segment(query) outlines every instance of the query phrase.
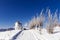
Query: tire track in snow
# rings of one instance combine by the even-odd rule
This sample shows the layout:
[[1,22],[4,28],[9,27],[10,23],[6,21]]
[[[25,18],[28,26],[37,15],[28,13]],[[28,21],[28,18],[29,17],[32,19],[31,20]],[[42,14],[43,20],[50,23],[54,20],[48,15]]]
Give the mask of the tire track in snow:
[[13,36],[11,40],[14,40],[18,37],[19,33],[20,35],[22,31],[20,31],[15,35]]
[[36,40],[39,40],[41,39],[37,39],[39,38],[37,36],[34,32],[30,31],[33,35]]
[[36,40],[36,39],[30,31],[31,30],[25,30],[23,36],[20,36],[22,37],[15,40]]
[[43,38],[42,35],[40,35],[36,32],[34,30],[32,31],[33,30],[29,31],[32,33],[37,40],[45,40],[44,36]]

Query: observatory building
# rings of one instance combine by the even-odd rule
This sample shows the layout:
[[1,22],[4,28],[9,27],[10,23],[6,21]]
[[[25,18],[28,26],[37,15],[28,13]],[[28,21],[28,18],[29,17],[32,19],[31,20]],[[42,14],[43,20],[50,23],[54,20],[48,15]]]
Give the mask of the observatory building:
[[22,23],[21,23],[18,21],[16,22],[14,28],[15,26],[15,30],[22,30]]

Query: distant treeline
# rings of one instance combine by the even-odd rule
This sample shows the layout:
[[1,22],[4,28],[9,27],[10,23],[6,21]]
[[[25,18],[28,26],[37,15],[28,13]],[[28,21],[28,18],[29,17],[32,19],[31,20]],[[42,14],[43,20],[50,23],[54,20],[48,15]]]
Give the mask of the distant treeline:
[[0,32],[7,31],[14,30],[14,28],[10,28],[6,29],[0,29]]

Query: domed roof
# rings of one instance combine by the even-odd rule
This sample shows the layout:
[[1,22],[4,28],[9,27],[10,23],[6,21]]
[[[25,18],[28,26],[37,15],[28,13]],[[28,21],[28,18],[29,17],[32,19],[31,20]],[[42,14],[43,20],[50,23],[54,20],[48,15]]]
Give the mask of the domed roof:
[[18,21],[15,23],[21,24],[23,24],[19,21]]
[[22,23],[18,21],[14,24],[17,25],[19,24],[22,25]]
[[21,24],[23,23],[20,23],[18,20],[16,23]]

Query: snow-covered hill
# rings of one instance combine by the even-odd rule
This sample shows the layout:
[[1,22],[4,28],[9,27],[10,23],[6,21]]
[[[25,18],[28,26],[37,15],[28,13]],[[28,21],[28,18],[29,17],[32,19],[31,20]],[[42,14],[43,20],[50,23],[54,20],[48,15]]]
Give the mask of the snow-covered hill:
[[[60,30],[59,31],[57,30],[57,28],[54,28],[54,32],[56,32],[56,33],[53,34],[49,34],[49,33],[48,34],[46,29],[42,29],[42,31],[41,32],[38,30],[37,29],[23,30],[22,32],[21,30],[11,30],[11,31],[0,32],[0,40],[10,40],[11,39],[11,40],[60,40]],[[58,31],[58,32],[57,32]]]

